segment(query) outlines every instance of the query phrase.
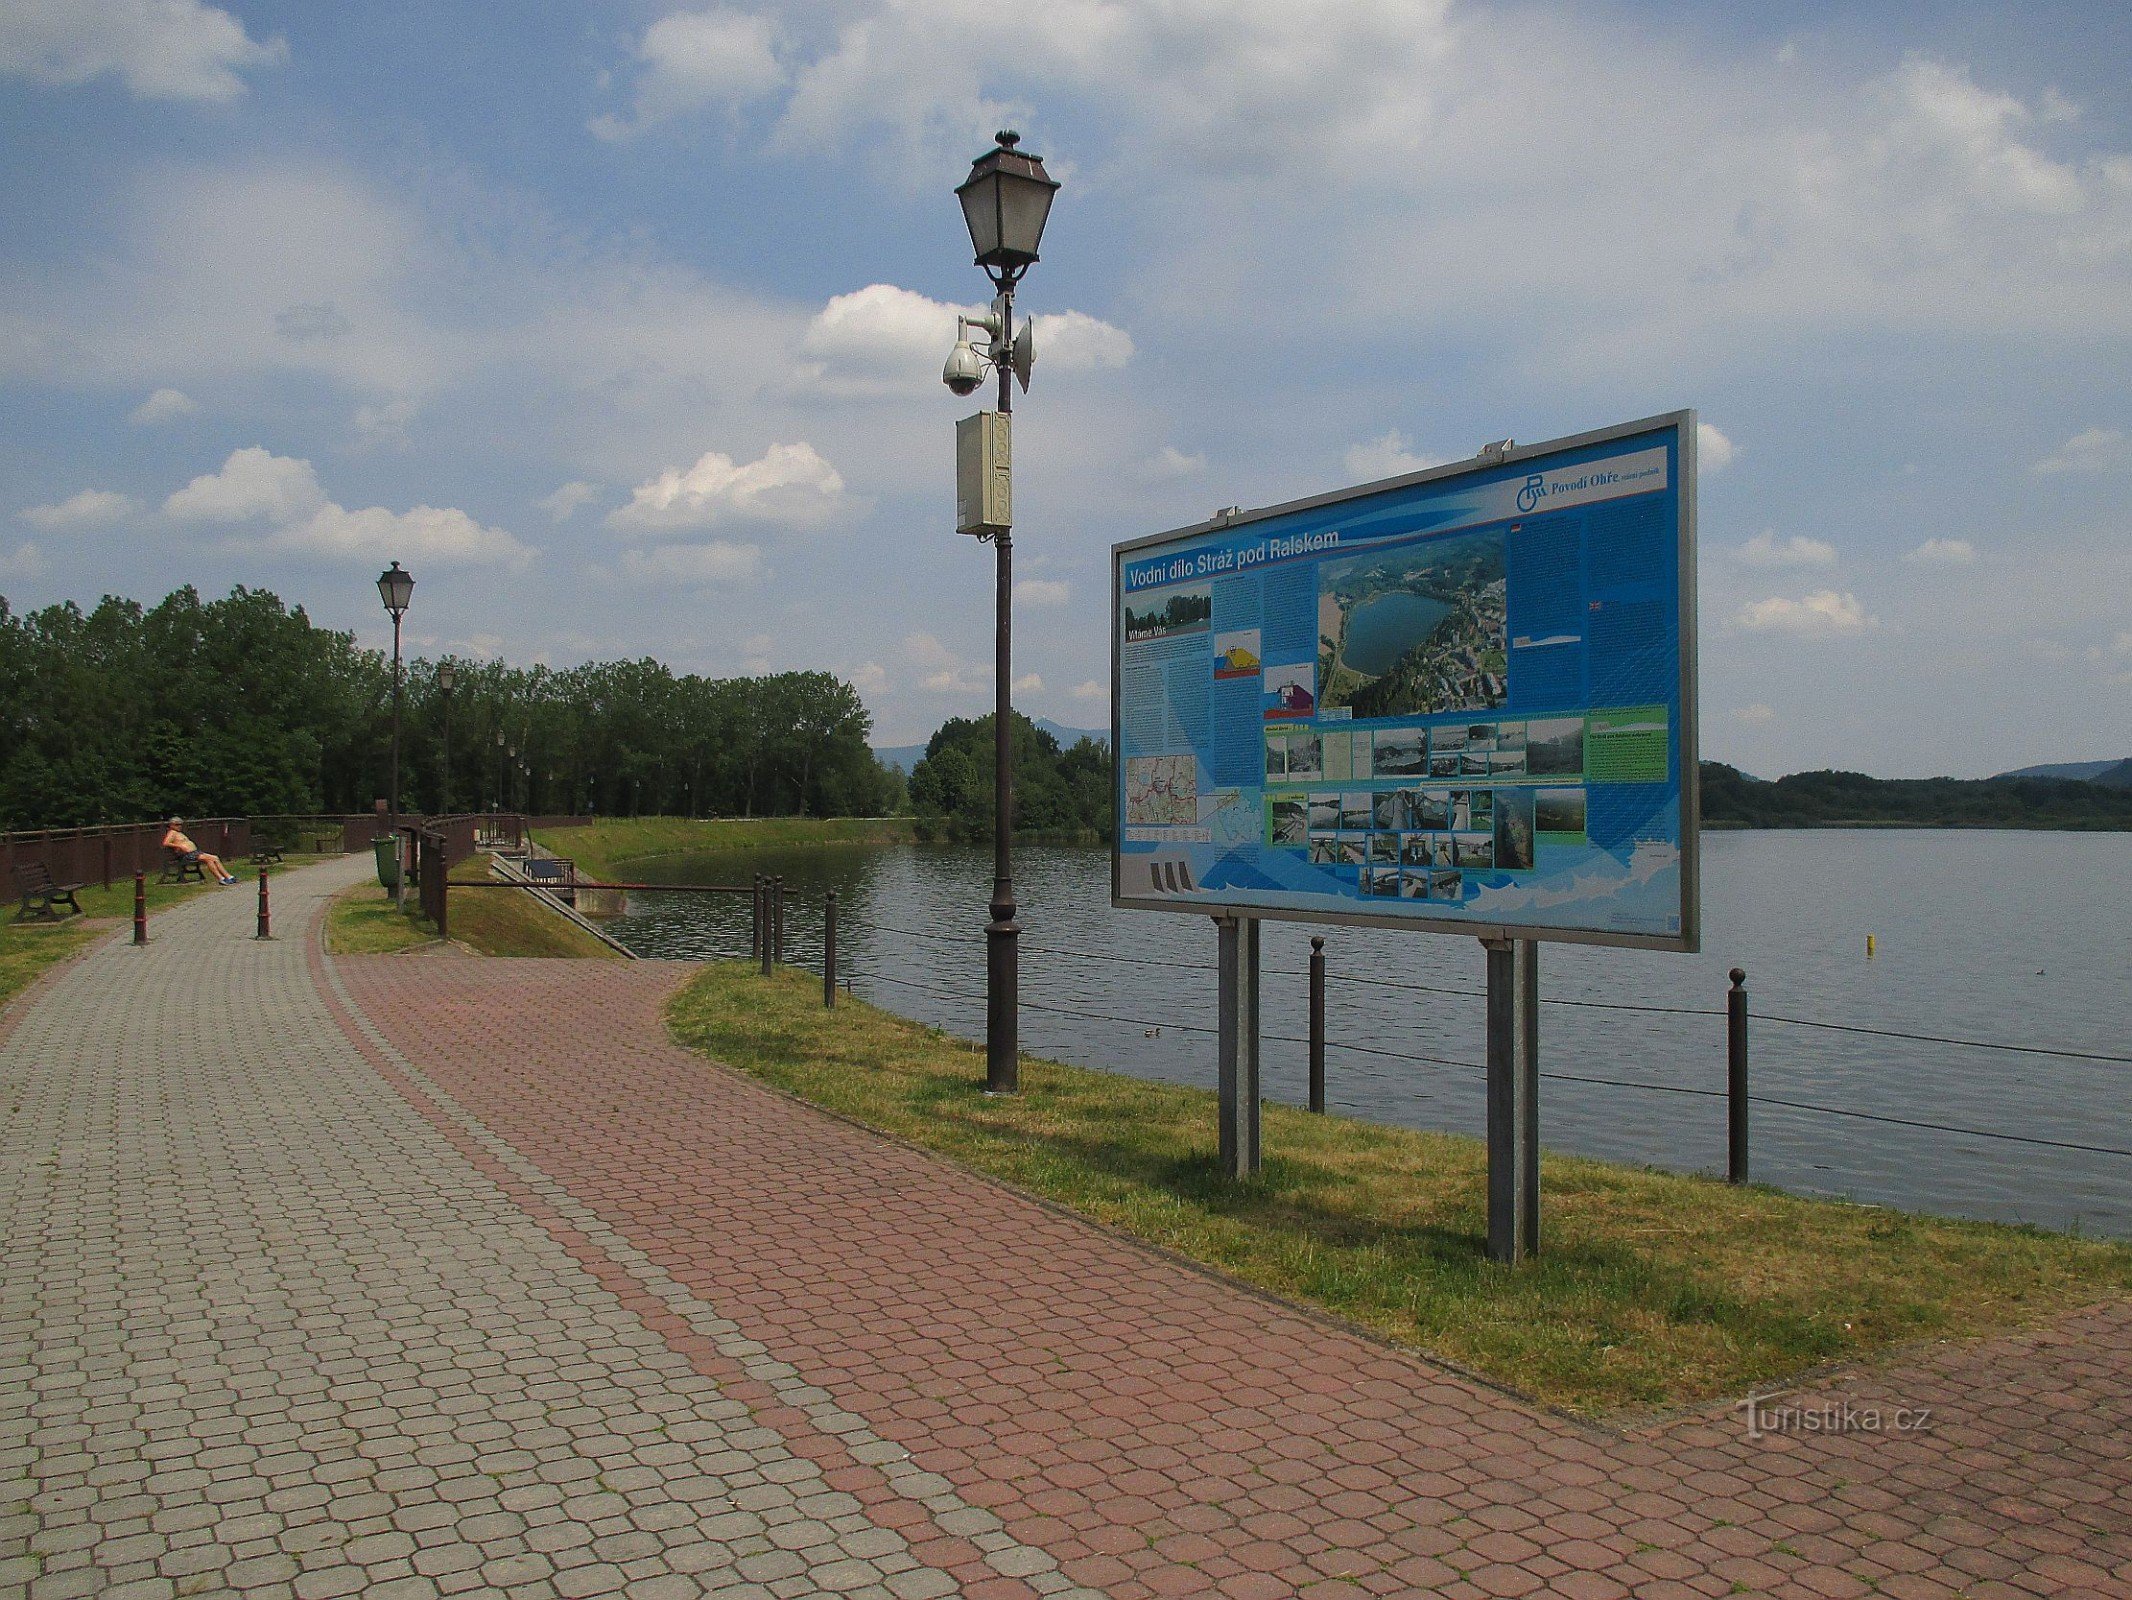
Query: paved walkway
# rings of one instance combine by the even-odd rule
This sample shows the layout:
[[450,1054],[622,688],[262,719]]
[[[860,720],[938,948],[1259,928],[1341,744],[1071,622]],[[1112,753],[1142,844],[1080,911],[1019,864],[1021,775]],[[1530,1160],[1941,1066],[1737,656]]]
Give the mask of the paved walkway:
[[158,918],[149,950],[102,946],[0,1025],[0,1230],[0,1596],[600,1594],[1103,1596],[1219,1595],[2132,1594],[2132,1305],[2101,1308],[2034,1335],[1936,1351],[1916,1365],[1821,1386],[1803,1404],[1931,1408],[1930,1432],[1750,1436],[1732,1411],[1624,1437],[1582,1428],[1206,1277],[935,1161],[819,1115],[671,1047],[657,1018],[675,967],[408,957],[326,960],[300,931],[324,894],[367,870],[348,861],[277,880],[277,942],[251,942],[249,895],[208,895]]

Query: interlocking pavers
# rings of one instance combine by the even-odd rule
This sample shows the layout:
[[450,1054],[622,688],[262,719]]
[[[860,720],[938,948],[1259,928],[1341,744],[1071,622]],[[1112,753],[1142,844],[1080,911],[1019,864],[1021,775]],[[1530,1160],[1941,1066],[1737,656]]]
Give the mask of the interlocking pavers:
[[[1009,1583],[1024,1552],[1054,1558],[1065,1580],[1125,1597],[1177,1594],[1563,1594],[1958,1591],[2013,1573],[2035,1593],[2132,1592],[2132,1306],[2105,1306],[2028,1335],[1931,1351],[1909,1364],[1830,1380],[1801,1398],[1934,1407],[1933,1433],[1747,1437],[1739,1415],[1724,1406],[1626,1435],[1580,1426],[1202,1274],[694,1059],[665,1040],[658,1010],[680,975],[664,967],[368,960],[336,964],[358,1015],[417,1072],[446,1114],[512,1164],[527,1193],[599,1236],[608,1259],[685,1291],[834,1408],[898,1448],[962,1507],[933,1510],[931,1538],[1009,1538],[1018,1552],[993,1567]],[[2073,1541],[2063,1553],[2028,1542],[2039,1526]]]
[[[823,1493],[823,1469],[626,1307],[366,1060],[321,993],[305,928],[322,897],[367,870],[353,861],[285,875],[276,887],[281,940],[253,942],[249,901],[211,894],[156,918],[147,949],[107,942],[40,988],[0,1034],[0,1247],[0,1595],[58,1600],[75,1594],[399,1597],[497,1590],[543,1596],[709,1593],[737,1557],[704,1528],[771,1482],[780,1505]],[[837,1522],[790,1554],[792,1576],[823,1568],[841,1590],[921,1569],[901,1534],[832,1496]]]

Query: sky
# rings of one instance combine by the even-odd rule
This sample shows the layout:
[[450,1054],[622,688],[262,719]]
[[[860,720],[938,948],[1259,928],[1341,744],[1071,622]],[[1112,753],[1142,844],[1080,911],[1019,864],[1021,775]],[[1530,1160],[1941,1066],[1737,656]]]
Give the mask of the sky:
[[262,586],[372,644],[390,643],[372,579],[393,558],[417,575],[409,648],[555,664],[646,654],[708,675],[827,668],[859,688],[887,745],[991,705],[991,551],[953,532],[953,421],[973,408],[938,382],[957,312],[987,299],[951,190],[1003,126],[1064,182],[1020,305],[1037,316],[1034,383],[1016,409],[1016,705],[1075,727],[1107,723],[1108,549],[1115,541],[1474,454],[1690,406],[1701,416],[1700,595],[1703,752],[1765,776],[1823,766],[1918,777],[2132,753],[2132,11],[2104,4],[1707,7],[1398,0],[841,0],[728,6],[155,0],[0,0],[0,593],[14,607]]

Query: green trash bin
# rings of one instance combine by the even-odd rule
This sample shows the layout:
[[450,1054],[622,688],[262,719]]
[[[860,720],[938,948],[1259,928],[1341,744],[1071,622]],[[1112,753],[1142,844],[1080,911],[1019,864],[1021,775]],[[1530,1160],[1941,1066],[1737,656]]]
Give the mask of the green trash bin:
[[373,838],[377,877],[382,888],[390,893],[398,888],[399,872],[395,836],[385,835]]

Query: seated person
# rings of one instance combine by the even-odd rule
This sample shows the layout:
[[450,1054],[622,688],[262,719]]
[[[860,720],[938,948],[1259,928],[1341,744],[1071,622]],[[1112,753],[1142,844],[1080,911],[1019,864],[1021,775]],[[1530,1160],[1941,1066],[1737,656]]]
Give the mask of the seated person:
[[202,851],[182,830],[182,818],[173,815],[162,841],[163,848],[174,853],[179,860],[188,863],[196,862],[220,884],[226,886],[235,884],[237,880],[234,875],[228,873],[222,859],[211,853]]

